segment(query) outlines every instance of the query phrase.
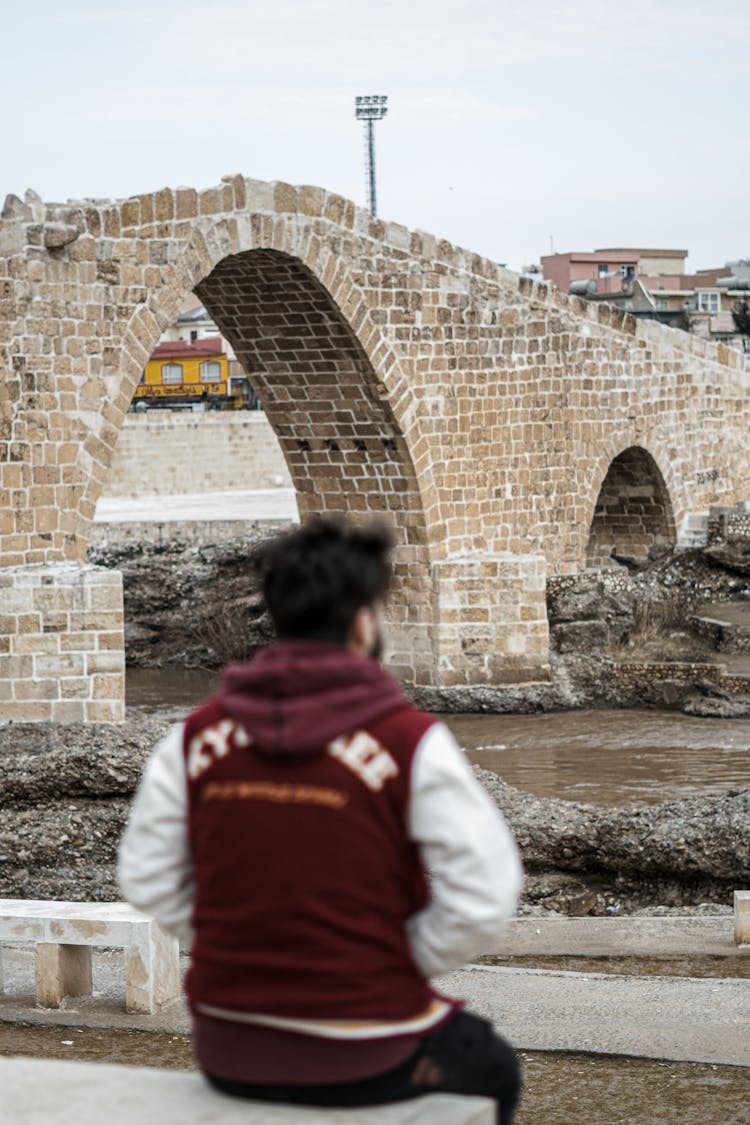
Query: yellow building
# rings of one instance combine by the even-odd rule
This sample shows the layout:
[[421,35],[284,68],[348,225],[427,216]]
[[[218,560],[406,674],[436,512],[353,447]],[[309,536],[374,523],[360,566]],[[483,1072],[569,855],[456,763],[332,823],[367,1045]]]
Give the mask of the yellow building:
[[230,387],[228,359],[220,338],[207,338],[193,342],[175,341],[159,343],[147,364],[140,383],[135,392],[135,400],[168,399],[175,403],[187,403],[204,402],[211,406],[226,407],[244,404]]

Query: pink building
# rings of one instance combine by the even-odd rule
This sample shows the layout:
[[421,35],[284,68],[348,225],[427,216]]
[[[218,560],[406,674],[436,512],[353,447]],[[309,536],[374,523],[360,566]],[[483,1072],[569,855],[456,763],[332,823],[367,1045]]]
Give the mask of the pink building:
[[594,282],[595,288],[588,284],[589,293],[618,294],[631,287],[636,277],[648,288],[681,289],[680,279],[684,276],[688,250],[604,248],[591,252],[575,252],[547,255],[541,258],[544,279],[550,281],[565,293],[577,282],[585,284],[574,288],[583,288],[586,283]]

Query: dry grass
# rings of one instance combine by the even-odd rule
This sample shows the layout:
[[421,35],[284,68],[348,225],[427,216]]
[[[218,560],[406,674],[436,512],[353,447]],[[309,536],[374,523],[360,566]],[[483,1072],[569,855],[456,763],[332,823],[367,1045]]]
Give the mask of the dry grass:
[[195,636],[208,651],[206,663],[208,667],[218,667],[229,663],[250,659],[258,645],[258,630],[257,609],[248,610],[247,606],[226,604],[196,621]]
[[653,661],[702,662],[710,659],[711,647],[705,640],[691,631],[688,622],[695,610],[693,598],[684,590],[667,590],[659,599],[638,600],[633,607],[633,622],[628,634],[627,644],[618,652],[618,658],[631,660],[636,659]]
[[631,639],[642,638],[663,637],[665,633],[688,628],[688,620],[694,611],[692,599],[684,590],[673,590],[657,600],[638,600],[633,607],[633,622],[630,632]]

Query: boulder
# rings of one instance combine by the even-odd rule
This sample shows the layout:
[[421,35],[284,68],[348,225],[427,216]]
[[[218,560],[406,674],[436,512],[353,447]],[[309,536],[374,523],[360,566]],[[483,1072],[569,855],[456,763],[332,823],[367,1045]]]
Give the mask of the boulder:
[[67,223],[55,222],[44,223],[43,233],[44,245],[49,250],[53,250],[60,249],[76,240],[79,236],[79,231],[76,226]]
[[529,869],[618,874],[689,882],[693,880],[715,880],[726,886],[743,886],[750,873],[750,788],[668,802],[659,805],[612,809],[588,804],[536,797],[507,786],[497,775],[477,768],[478,777],[509,821]]

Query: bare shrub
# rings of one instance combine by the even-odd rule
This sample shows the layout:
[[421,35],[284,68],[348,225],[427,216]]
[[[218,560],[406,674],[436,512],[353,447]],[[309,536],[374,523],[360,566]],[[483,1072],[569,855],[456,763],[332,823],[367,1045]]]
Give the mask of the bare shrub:
[[271,638],[270,621],[266,621],[262,608],[255,603],[248,605],[223,603],[196,621],[195,636],[207,650],[205,664],[210,667],[222,666],[228,663],[249,659],[260,645]]
[[630,634],[631,638],[637,637],[642,638],[661,636],[673,630],[682,630],[688,628],[688,621],[693,611],[692,598],[683,590],[664,591],[660,599],[651,599],[635,600],[633,607],[633,618]]

